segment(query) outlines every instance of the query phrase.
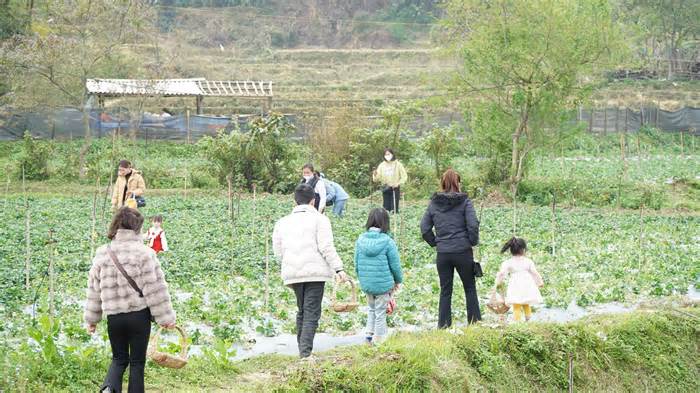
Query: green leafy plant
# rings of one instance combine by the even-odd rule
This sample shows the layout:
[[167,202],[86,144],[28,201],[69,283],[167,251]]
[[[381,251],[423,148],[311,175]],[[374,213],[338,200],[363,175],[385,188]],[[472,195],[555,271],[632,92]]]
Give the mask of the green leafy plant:
[[44,180],[49,177],[48,162],[51,152],[51,146],[45,142],[35,140],[27,130],[23,137],[23,142],[21,151],[17,161],[16,171],[19,179],[23,177],[28,180]]

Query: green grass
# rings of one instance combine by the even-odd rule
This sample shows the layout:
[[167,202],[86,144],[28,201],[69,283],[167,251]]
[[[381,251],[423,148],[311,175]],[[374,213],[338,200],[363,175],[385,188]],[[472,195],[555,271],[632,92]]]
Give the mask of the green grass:
[[[573,365],[573,389],[583,392],[618,392],[641,391],[668,392],[694,392],[700,390],[700,359],[697,355],[700,347],[697,308],[642,311],[622,316],[601,316],[567,324],[517,324],[504,327],[473,326],[453,333],[442,331],[397,334],[379,348],[356,346],[319,354],[316,362],[301,362],[291,357],[269,355],[231,364],[223,368],[213,365],[210,360],[195,358],[182,370],[165,369],[148,363],[146,375],[146,391],[163,392],[225,391],[229,392],[290,391],[397,391],[471,392],[566,391],[569,384],[569,360]],[[16,391],[93,392],[108,367],[105,350],[95,354],[81,368],[59,361],[52,365],[42,364],[41,359],[29,352],[15,352],[11,358],[25,366],[19,369],[3,363],[0,382]],[[61,373],[71,369],[78,371],[70,381],[49,379],[45,373],[31,378],[30,371],[46,372],[50,366]]]

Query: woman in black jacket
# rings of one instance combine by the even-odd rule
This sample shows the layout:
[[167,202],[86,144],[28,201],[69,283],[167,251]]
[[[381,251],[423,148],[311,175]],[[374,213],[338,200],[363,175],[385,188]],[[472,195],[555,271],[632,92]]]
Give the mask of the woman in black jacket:
[[481,320],[479,305],[475,284],[473,252],[472,247],[478,245],[479,239],[479,223],[472,203],[465,193],[461,192],[459,175],[451,169],[447,169],[442,178],[441,187],[443,191],[434,194],[421,222],[421,231],[423,239],[432,246],[437,248],[437,268],[440,280],[439,320],[438,328],[448,328],[452,325],[451,304],[454,270],[457,270],[464,287],[467,306],[468,322],[472,323]]

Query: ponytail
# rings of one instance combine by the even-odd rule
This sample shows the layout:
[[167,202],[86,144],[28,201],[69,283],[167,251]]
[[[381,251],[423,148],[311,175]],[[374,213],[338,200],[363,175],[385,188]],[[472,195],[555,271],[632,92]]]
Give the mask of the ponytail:
[[527,248],[525,240],[521,238],[513,237],[507,241],[501,249],[501,253],[508,251],[509,249],[512,255],[522,255]]

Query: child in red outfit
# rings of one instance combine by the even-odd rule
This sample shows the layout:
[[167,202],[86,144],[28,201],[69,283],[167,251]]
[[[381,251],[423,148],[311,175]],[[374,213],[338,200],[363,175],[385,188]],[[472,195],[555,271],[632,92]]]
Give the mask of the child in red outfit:
[[168,247],[166,238],[164,230],[162,228],[162,223],[163,219],[161,215],[156,215],[151,218],[152,227],[148,229],[147,235],[150,247],[157,253],[164,251],[168,251]]

